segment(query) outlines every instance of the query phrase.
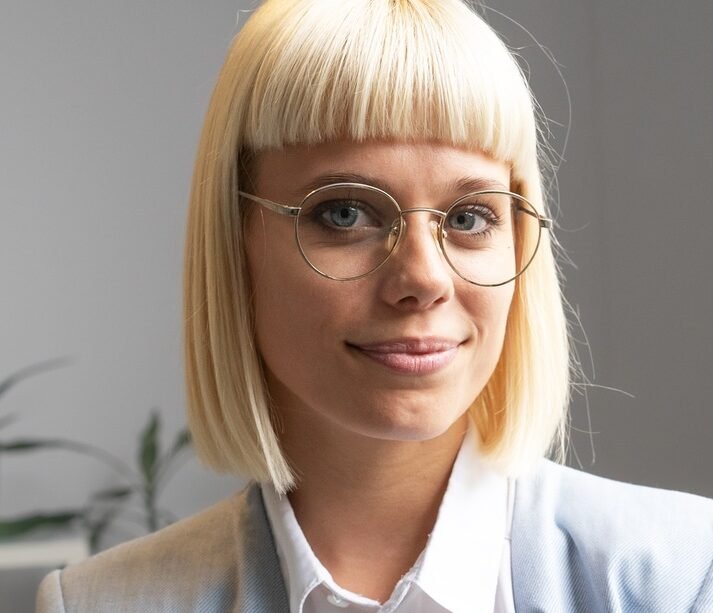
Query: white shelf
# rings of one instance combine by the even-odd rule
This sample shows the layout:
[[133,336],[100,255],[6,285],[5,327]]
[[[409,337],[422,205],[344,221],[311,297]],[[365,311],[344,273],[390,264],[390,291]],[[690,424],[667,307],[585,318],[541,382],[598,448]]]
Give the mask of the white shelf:
[[72,535],[68,536],[7,542],[0,542],[0,569],[15,569],[25,567],[60,567],[83,560],[89,556],[89,548],[86,538],[82,535]]

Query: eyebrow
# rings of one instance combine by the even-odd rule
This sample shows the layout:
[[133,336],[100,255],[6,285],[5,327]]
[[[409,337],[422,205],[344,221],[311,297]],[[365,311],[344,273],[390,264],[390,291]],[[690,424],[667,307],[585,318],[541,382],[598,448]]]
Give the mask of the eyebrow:
[[[352,173],[340,172],[329,172],[318,176],[290,193],[296,198],[303,198],[310,192],[320,187],[336,183],[360,183],[376,187],[390,194],[394,191],[388,183],[377,177]],[[443,193],[461,192],[466,193],[489,190],[498,190],[509,191],[509,188],[499,181],[483,177],[462,177],[443,184],[442,189]]]

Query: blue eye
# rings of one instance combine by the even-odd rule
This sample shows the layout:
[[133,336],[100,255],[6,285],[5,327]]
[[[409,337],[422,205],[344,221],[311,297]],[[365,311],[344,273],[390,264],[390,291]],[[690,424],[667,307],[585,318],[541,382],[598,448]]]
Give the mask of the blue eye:
[[319,204],[311,215],[327,228],[336,229],[358,229],[362,230],[368,227],[376,226],[380,225],[375,216],[372,205],[357,200],[347,199],[334,199]]
[[484,214],[472,209],[459,208],[448,216],[447,221],[448,228],[458,231],[465,232],[481,232],[487,229],[489,223]]
[[323,217],[326,217],[328,221],[334,224],[335,226],[345,228],[352,227],[358,220],[360,211],[357,207],[341,204],[337,206],[331,207],[324,211]]

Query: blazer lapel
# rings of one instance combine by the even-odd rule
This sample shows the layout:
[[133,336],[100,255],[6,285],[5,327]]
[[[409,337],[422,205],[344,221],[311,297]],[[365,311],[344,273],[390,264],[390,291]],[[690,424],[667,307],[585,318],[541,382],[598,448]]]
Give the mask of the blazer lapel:
[[600,610],[595,607],[587,609],[587,602],[594,606],[594,600],[589,599],[578,575],[579,567],[571,549],[557,527],[558,481],[548,477],[550,464],[544,459],[533,470],[516,479],[511,538],[511,564],[514,604],[517,613],[542,613],[552,611],[574,612]]
[[236,564],[236,598],[233,613],[289,613],[289,604],[286,590],[279,563],[273,538],[266,515],[260,485],[251,481],[244,493],[243,504],[239,505],[235,528]]

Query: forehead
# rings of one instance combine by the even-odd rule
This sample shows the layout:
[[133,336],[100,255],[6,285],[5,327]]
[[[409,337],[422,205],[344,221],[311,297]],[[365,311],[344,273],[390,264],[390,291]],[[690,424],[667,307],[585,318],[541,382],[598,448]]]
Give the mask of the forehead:
[[324,184],[344,181],[349,175],[363,177],[365,182],[382,188],[396,196],[408,196],[434,192],[459,192],[477,189],[510,189],[510,165],[495,159],[483,152],[436,142],[367,141],[336,141],[307,146],[294,146],[263,151],[256,158],[254,169],[255,186],[261,195],[295,199]]

